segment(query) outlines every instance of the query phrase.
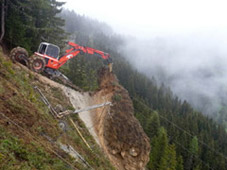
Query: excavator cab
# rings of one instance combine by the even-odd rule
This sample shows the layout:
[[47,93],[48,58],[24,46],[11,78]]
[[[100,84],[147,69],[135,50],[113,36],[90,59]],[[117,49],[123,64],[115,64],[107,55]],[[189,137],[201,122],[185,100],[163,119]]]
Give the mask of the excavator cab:
[[60,48],[59,47],[55,45],[50,43],[42,42],[39,46],[39,47],[37,52],[43,55],[46,55],[53,58],[58,59],[60,51]]

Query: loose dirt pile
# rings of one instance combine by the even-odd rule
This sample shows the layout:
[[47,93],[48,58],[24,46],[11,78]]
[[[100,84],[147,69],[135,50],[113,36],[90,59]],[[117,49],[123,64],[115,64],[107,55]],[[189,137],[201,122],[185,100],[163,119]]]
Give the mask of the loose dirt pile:
[[117,169],[128,170],[143,170],[149,160],[149,156],[150,148],[149,139],[144,132],[138,121],[134,116],[133,105],[128,93],[122,86],[120,86],[116,77],[113,73],[109,73],[107,69],[102,69],[99,73],[99,78],[100,90],[97,91],[93,97],[94,104],[102,103],[107,101],[111,101],[114,105],[109,108],[100,108],[96,110],[95,117],[93,117],[93,120],[96,124],[96,131],[102,147],[108,156],[111,161]]

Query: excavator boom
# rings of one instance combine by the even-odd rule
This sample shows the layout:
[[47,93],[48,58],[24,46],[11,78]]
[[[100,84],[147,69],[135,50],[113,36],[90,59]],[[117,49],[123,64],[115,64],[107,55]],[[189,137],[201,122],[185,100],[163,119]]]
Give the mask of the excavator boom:
[[[44,55],[41,55],[42,56],[46,58],[50,59],[50,61],[48,61],[46,67],[47,67],[58,70],[56,69],[58,69],[70,59],[71,59],[78,55],[79,54],[89,54],[101,57],[101,59],[102,57],[105,61],[106,59],[109,66],[109,69],[112,65],[112,62],[109,54],[107,53],[105,53],[99,50],[94,49],[90,47],[81,46],[77,44],[72,42],[68,42],[68,46],[69,44],[72,48],[66,50],[64,55],[59,58],[58,60],[54,58],[49,57]],[[39,53],[36,53],[36,55],[40,55]]]
[[85,53],[93,55],[97,55],[101,57],[106,60],[107,59],[111,58],[109,57],[111,56],[107,53],[102,52],[102,51],[91,48],[92,47],[81,46],[77,44],[72,42],[68,42],[68,45],[72,46],[74,48],[68,49],[70,50],[66,50],[66,53],[69,53],[73,51],[74,50],[78,50],[82,53]]
[[65,62],[72,58],[73,58],[79,54],[86,54],[84,53],[93,55],[103,58],[105,60],[107,60],[108,66],[111,73],[112,71],[112,61],[109,54],[102,51],[91,48],[92,47],[81,46],[77,44],[72,42],[68,42],[68,46],[69,45],[73,48],[68,49],[65,51],[65,55],[60,58],[59,60],[59,64],[56,69],[57,69],[62,66]]

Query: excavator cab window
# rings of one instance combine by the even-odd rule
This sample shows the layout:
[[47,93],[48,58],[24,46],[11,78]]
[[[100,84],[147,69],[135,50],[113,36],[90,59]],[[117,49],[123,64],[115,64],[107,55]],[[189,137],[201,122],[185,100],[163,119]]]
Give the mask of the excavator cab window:
[[48,55],[49,56],[57,59],[59,55],[60,50],[59,47],[55,46],[56,45],[49,44],[47,48],[46,55]]
[[45,54],[46,49],[47,45],[45,44],[41,44],[38,51],[40,54]]
[[43,42],[43,43],[40,44],[38,51],[38,53],[42,54],[58,59],[59,54],[60,52],[60,48],[58,46],[48,43]]

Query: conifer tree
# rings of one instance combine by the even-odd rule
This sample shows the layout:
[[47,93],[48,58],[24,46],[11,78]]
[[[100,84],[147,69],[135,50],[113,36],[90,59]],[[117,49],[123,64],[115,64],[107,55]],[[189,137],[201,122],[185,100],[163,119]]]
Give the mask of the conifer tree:
[[61,11],[61,8],[64,3],[63,2],[59,2],[55,0],[7,0],[6,5],[5,26],[7,30],[3,39],[3,43],[10,49],[16,46],[21,46],[25,48],[29,51],[33,51],[37,50],[38,46],[41,41],[45,41],[56,44],[62,46],[63,41],[66,35],[62,27],[64,26],[64,20],[57,16]]
[[194,136],[191,141],[189,148],[188,158],[186,162],[186,169],[193,169],[197,167],[198,169],[198,163],[196,162],[198,153],[198,138],[195,136]]
[[183,159],[181,155],[177,156],[177,159],[176,170],[184,170],[183,161]]
[[153,138],[152,140],[151,147],[150,159],[150,163],[148,167],[151,170],[155,170],[160,168],[161,167],[165,166],[166,162],[165,157],[167,153],[168,144],[167,135],[165,129],[162,127],[159,129],[158,136]]
[[158,131],[160,127],[160,122],[159,117],[157,112],[153,112],[153,114],[148,118],[147,122],[147,126],[145,127],[145,131],[146,131],[150,139],[154,138],[153,137],[158,135]]
[[160,167],[159,165],[159,170],[175,170],[176,168],[177,163],[176,156],[175,146],[173,145],[168,145],[167,149],[166,149],[164,154],[161,160]]

